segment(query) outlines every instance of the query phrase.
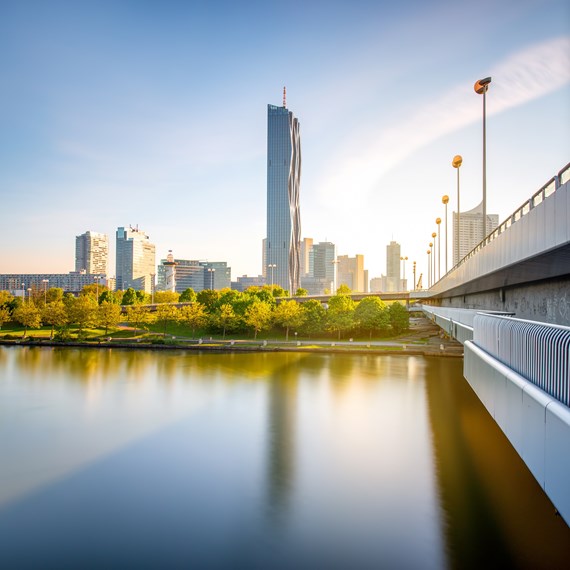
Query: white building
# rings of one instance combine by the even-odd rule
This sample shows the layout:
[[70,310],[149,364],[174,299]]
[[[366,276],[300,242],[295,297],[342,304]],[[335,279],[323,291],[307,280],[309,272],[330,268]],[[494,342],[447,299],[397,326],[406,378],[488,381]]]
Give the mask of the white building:
[[155,245],[151,243],[148,236],[140,229],[131,227],[127,228],[119,227],[116,233],[116,286],[118,290],[125,290],[129,287],[151,293],[156,272],[155,259]]
[[[457,250],[457,213],[453,211],[453,264],[455,265],[483,240],[483,212],[482,202],[471,210],[464,212],[460,212],[459,219],[460,228],[459,239],[459,256]],[[499,216],[496,214],[487,214],[487,218],[486,229],[487,235],[497,228],[499,223]]]
[[108,254],[109,250],[108,235],[95,232],[89,231],[76,237],[75,258],[75,272],[84,272],[88,274],[102,274],[107,275],[108,271]]

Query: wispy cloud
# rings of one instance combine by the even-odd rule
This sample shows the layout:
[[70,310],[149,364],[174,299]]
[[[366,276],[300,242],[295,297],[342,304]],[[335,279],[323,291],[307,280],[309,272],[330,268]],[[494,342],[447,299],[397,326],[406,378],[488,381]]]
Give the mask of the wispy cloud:
[[[473,87],[462,84],[450,89],[400,122],[389,127],[379,126],[376,130],[377,134],[370,135],[370,124],[362,128],[362,132],[356,133],[352,140],[358,140],[358,146],[349,143],[341,150],[333,175],[327,172],[317,185],[324,196],[341,196],[349,189],[363,199],[373,190],[384,175],[423,146],[447,134],[481,119],[481,107],[473,104]],[[513,54],[489,70],[488,74],[493,77],[492,97],[487,106],[488,115],[498,114],[544,96],[570,83],[570,37],[562,37],[534,45]],[[353,148],[359,149],[357,154]]]

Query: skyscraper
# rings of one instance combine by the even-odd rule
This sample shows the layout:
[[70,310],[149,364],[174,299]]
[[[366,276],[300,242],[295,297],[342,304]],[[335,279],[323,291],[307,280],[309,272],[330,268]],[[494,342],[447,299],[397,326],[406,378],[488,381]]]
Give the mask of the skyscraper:
[[[265,245],[264,265],[273,269],[273,283],[289,290],[292,295],[300,286],[300,252],[301,230],[299,196],[301,169],[300,125],[297,118],[286,107],[285,90],[284,88],[283,107],[268,105],[267,166],[267,235]],[[263,275],[267,275],[267,268],[264,267]]]
[[108,239],[107,235],[90,231],[88,231],[76,237],[75,258],[75,272],[84,272],[88,274],[102,274],[107,275],[108,255]]
[[358,253],[355,257],[350,258],[346,255],[338,256],[337,260],[338,264],[337,277],[337,287],[343,284],[347,286],[354,292],[364,293],[368,292],[368,283],[367,272],[364,268],[364,256]]
[[116,233],[116,286],[118,290],[124,290],[130,287],[151,293],[156,272],[155,261],[155,245],[150,242],[148,237],[141,229],[131,227],[127,228],[119,227]]
[[[482,202],[474,208],[468,211],[460,212],[459,222],[460,226],[459,239],[459,254],[457,251],[457,236],[458,226],[457,213],[453,211],[453,265],[457,264],[463,258],[483,240],[483,205]],[[488,234],[498,227],[499,218],[497,214],[487,214],[486,230]]]

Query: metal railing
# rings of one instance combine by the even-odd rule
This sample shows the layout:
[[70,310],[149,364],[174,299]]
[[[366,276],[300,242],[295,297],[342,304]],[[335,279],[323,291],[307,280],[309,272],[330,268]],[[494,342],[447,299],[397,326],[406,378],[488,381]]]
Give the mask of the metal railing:
[[474,319],[473,343],[565,405],[570,407],[570,327],[552,325],[507,317],[478,313]]
[[550,179],[534,194],[501,223],[495,230],[489,234],[442,277],[436,283],[443,279],[482,250],[485,246],[493,241],[534,208],[548,197],[554,194],[556,190],[570,180],[570,162],[554,176]]

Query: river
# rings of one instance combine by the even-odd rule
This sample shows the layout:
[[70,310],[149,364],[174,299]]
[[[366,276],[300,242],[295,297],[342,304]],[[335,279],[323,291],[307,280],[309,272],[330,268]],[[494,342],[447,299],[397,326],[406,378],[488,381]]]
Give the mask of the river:
[[145,350],[0,347],[0,568],[402,568],[563,568],[570,558],[570,531],[462,377],[462,359],[394,356],[248,353],[224,354]]

